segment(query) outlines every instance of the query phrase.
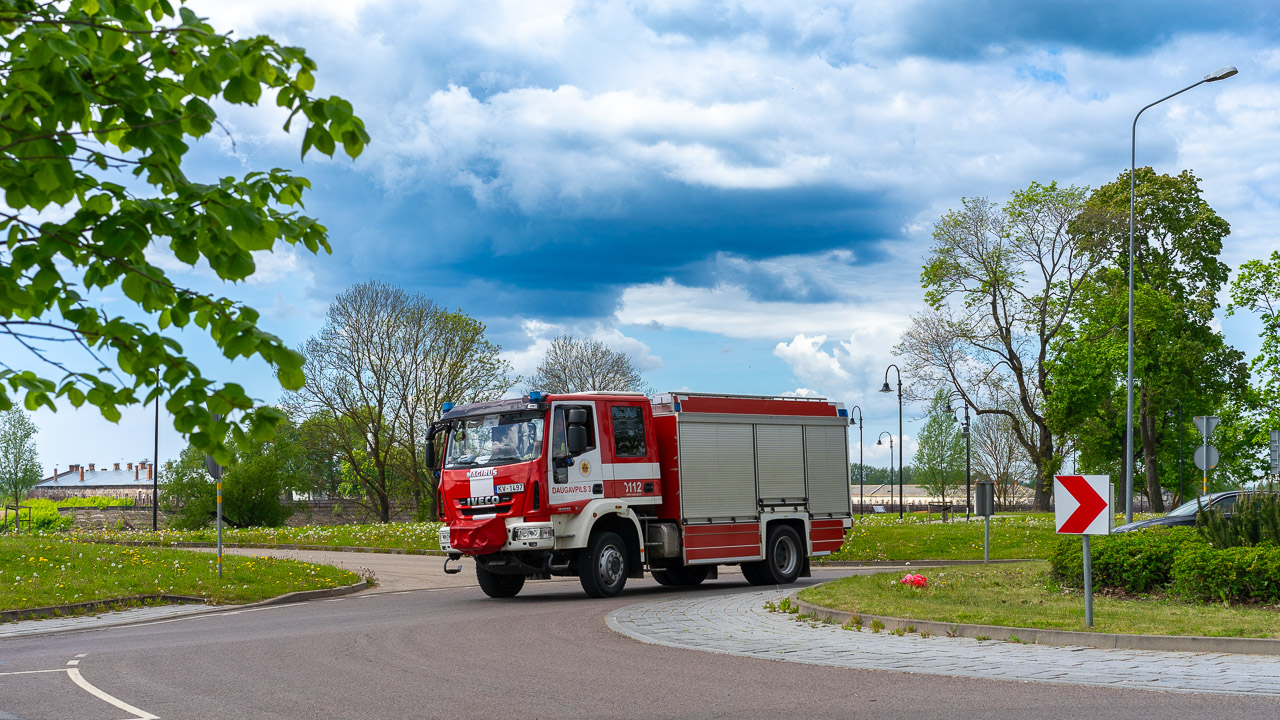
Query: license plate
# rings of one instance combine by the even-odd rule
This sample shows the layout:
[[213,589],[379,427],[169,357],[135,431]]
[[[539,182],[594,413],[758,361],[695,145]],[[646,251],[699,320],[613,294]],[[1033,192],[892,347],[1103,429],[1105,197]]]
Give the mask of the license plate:
[[514,483],[512,484],[496,485],[494,488],[494,492],[498,494],[508,494],[522,492],[524,491],[524,483]]

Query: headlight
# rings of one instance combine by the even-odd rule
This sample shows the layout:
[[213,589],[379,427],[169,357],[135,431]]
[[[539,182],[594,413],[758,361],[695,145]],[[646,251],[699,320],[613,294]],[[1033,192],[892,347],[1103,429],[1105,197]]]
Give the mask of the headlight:
[[554,539],[554,533],[553,528],[549,527],[518,527],[513,530],[514,540],[519,541],[528,540]]

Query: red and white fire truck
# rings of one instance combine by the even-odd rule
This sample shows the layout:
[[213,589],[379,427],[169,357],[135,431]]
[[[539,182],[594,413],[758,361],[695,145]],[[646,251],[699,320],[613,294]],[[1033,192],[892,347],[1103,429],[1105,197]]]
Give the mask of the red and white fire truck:
[[748,581],[759,585],[786,584],[809,572],[809,557],[827,555],[839,548],[851,523],[847,432],[848,414],[841,404],[819,399],[672,393],[649,398],[637,393],[530,394],[524,397],[448,408],[431,433],[447,433],[440,459],[431,442],[428,461],[439,470],[440,546],[454,562],[464,555],[474,557],[479,586],[491,597],[513,597],[529,578],[577,575],[588,596],[609,598],[621,592],[628,578],[642,578],[646,568],[660,584],[695,585],[716,575],[718,565],[738,565]]

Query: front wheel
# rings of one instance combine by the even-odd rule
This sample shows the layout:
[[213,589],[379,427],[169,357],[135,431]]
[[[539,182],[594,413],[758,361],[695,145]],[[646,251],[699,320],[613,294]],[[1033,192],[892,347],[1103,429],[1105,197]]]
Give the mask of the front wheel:
[[614,532],[602,532],[592,536],[586,548],[581,551],[579,562],[580,581],[585,592],[591,597],[604,598],[617,596],[625,586],[628,573],[628,564],[625,545],[621,537]]
[[525,582],[525,576],[516,574],[500,574],[489,571],[477,564],[476,569],[478,583],[485,594],[494,598],[508,598],[516,596],[522,588]]

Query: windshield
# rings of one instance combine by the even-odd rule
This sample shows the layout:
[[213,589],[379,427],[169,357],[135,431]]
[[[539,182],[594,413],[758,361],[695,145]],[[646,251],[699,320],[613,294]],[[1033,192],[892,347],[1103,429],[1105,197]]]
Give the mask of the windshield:
[[1188,516],[1195,515],[1201,505],[1208,509],[1212,498],[1208,494],[1196,499],[1191,500],[1181,505],[1168,513],[1168,516]]
[[515,412],[464,418],[455,423],[449,436],[445,462],[447,468],[493,466],[530,461],[540,456],[542,448],[544,420],[541,412]]

